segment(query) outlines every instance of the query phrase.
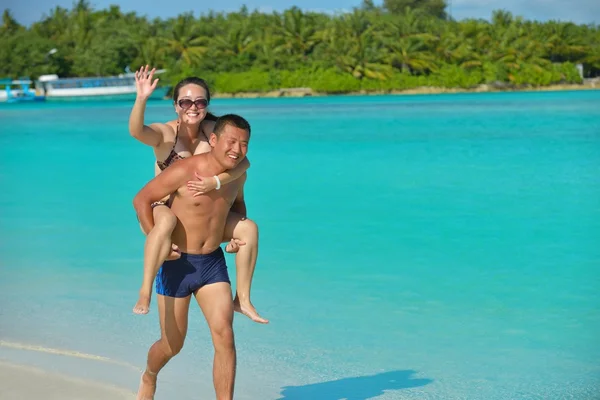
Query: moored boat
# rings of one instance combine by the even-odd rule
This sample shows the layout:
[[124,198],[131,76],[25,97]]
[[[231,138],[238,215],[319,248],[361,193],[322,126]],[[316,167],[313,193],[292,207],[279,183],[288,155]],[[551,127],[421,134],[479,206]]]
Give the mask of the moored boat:
[[4,90],[0,92],[0,102],[16,103],[44,101],[45,97],[31,90],[32,81],[26,78],[15,79],[5,78],[0,80],[0,86],[4,86]]
[[[135,76],[132,72],[116,76],[100,77],[93,77],[61,78],[56,75],[41,75],[35,83],[36,91],[43,93],[47,100],[75,100],[88,99],[92,100],[111,99],[123,99],[132,100],[136,98]],[[163,86],[155,89],[150,99],[161,99],[165,97],[169,87]],[[164,72],[164,70],[157,71],[157,73]]]

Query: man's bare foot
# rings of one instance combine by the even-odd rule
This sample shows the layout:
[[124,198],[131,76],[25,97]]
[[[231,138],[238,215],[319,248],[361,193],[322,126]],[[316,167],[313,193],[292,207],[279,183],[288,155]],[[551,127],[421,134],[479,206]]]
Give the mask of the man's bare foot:
[[244,301],[242,305],[237,295],[234,300],[234,311],[238,312],[249,317],[252,321],[263,324],[268,324],[269,322],[268,320],[263,318],[259,315],[254,307],[250,301]]
[[133,309],[134,314],[140,314],[138,315],[146,314],[149,312],[150,300],[151,300],[150,296],[140,294],[138,300]]
[[137,395],[136,400],[153,400],[156,389],[156,380],[157,378],[155,374],[150,373],[146,370],[142,375],[140,380],[140,384]]

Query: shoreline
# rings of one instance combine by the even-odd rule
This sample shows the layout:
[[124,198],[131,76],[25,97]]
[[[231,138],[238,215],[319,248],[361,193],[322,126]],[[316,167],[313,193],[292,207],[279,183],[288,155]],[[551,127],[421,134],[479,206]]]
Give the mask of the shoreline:
[[362,90],[357,92],[337,93],[330,93],[316,92],[309,88],[283,88],[276,90],[262,92],[214,93],[211,98],[219,98],[223,99],[232,98],[280,98],[287,97],[291,98],[308,97],[349,96],[403,95],[451,94],[468,93],[490,93],[513,92],[534,92],[567,91],[600,90],[600,80],[597,78],[581,84],[559,84],[543,86],[512,87],[508,86],[482,84],[472,88],[419,87],[411,89],[401,90],[388,90],[372,91]]

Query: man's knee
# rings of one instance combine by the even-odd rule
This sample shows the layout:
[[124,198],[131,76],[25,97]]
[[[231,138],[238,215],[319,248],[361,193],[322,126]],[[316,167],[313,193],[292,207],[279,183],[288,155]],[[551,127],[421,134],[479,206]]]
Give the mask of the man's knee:
[[178,339],[172,339],[170,340],[164,336],[161,340],[162,348],[165,355],[171,358],[177,355],[182,350],[184,343],[184,338]]
[[215,349],[226,349],[234,347],[234,337],[233,328],[231,322],[223,321],[222,322],[215,324],[211,327],[211,333]]

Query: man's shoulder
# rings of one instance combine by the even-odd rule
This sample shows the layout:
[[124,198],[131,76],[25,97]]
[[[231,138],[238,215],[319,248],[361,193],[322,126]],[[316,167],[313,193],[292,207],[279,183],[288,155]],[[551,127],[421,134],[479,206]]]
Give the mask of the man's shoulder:
[[191,169],[201,174],[208,173],[204,170],[209,170],[208,163],[208,153],[203,153],[199,154],[195,154],[185,159],[186,164],[186,168]]
[[203,163],[202,158],[196,158],[196,156],[191,156],[177,161],[167,168],[165,171],[169,170],[175,173],[188,173],[192,172],[200,167]]
[[191,165],[193,165],[196,167],[202,167],[206,162],[208,154],[206,153],[202,153],[198,154],[195,154],[187,158],[186,157],[186,161]]
[[204,152],[206,153],[201,153],[191,155],[193,156],[188,157],[188,159],[199,160],[206,159],[208,155],[208,153]]

